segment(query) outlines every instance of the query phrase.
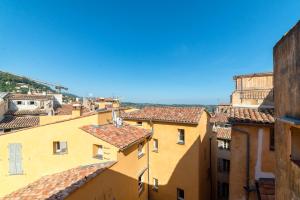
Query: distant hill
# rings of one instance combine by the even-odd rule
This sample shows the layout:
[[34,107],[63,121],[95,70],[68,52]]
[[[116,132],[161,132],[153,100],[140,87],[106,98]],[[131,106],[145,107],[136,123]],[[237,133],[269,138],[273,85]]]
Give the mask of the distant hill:
[[[27,94],[29,90],[38,92],[42,93],[43,92],[52,93],[56,93],[56,91],[47,85],[35,82],[36,81],[27,78],[9,73],[1,71],[0,72],[0,92],[10,92]],[[77,96],[73,94],[67,93],[62,93],[65,101],[71,100],[75,100]]]
[[147,106],[165,106],[182,107],[205,107],[209,112],[213,112],[214,108],[215,110],[216,105],[208,105],[192,104],[160,104],[144,103],[139,103],[125,102],[121,102],[121,106],[128,107],[132,107],[139,108],[139,109],[143,108]]

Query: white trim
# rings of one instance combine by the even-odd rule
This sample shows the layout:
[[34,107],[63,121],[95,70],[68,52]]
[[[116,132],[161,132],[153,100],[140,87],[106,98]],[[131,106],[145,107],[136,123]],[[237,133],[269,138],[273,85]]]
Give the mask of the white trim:
[[264,131],[262,128],[259,128],[258,132],[257,149],[257,158],[255,168],[255,179],[258,180],[261,178],[275,178],[275,175],[273,173],[267,172],[263,172],[261,168],[262,162],[262,154],[263,148],[262,150],[263,145],[263,141]]

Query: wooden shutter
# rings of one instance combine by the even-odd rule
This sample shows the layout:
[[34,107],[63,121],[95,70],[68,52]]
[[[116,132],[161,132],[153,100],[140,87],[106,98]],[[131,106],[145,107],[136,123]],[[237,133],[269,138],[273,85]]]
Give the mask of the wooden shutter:
[[13,143],[15,144],[9,144],[8,149],[9,147],[9,174],[21,174],[23,173],[22,164],[22,145],[18,143]]

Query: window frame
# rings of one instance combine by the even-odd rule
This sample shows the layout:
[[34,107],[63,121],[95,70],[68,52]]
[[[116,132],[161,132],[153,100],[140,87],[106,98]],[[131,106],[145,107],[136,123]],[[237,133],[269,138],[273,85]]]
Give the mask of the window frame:
[[[178,129],[177,144],[184,145],[185,143],[185,130],[183,129]],[[182,135],[182,139],[181,137]]]
[[269,133],[269,150],[271,151],[275,151],[275,132],[274,128],[270,128]]
[[29,101],[29,105],[35,105],[35,101],[31,101],[33,100]]
[[[60,155],[67,154],[68,152],[68,145],[67,141],[54,141],[53,144],[53,154],[56,155]],[[62,144],[65,143],[65,148],[63,149],[61,148],[61,144]]]
[[143,191],[144,189],[144,173],[143,173],[139,175],[138,178],[138,191],[140,195]]
[[[93,144],[93,158],[101,160],[105,159],[104,158],[104,156],[103,145]],[[102,155],[98,155],[98,152],[100,148],[102,152]]]
[[23,101],[19,100],[15,102],[17,103],[15,104],[19,105],[23,105]]
[[143,124],[143,122],[141,121],[137,121],[136,124],[136,126],[142,126]]
[[[180,188],[177,188],[177,200],[184,200],[185,196],[184,190]],[[181,191],[182,193],[183,191],[183,197],[179,196]]]
[[144,142],[140,142],[138,145],[138,158],[140,158],[144,156],[145,155],[144,150]]
[[158,152],[158,139],[153,138],[153,152]]
[[159,184],[158,183],[158,179],[157,178],[153,178],[153,189],[154,191],[158,191]]

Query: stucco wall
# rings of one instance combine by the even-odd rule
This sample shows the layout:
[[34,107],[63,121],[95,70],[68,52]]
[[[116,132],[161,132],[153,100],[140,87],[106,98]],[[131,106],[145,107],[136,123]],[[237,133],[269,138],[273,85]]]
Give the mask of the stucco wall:
[[[250,163],[249,167],[250,171],[250,187],[253,188],[255,187],[255,182],[256,178],[263,178],[274,177],[275,173],[275,152],[269,150],[270,134],[270,127],[256,126],[238,125],[234,125],[232,129],[231,138],[231,157],[230,161],[229,190],[229,199],[233,200],[244,199],[246,196],[245,189],[242,187],[246,186],[246,152],[247,142],[246,135],[236,130],[239,129],[245,131],[249,133],[250,143]],[[263,133],[262,134],[262,148],[261,159],[258,159],[258,140],[259,132]],[[256,192],[250,192],[250,199],[257,199]],[[260,162],[261,166],[258,170],[256,168]]]
[[[39,178],[44,175],[51,174],[56,172],[63,171],[76,166],[90,164],[98,162],[117,160],[116,148],[105,142],[79,129],[82,126],[92,124],[98,124],[99,116],[101,117],[101,113],[90,116],[71,120],[63,122],[46,125],[15,132],[0,136],[0,197],[13,191]],[[22,155],[23,175],[9,175],[9,157],[8,144],[12,143],[20,143],[22,146]],[[67,141],[68,150],[67,154],[57,155],[53,153],[53,141]],[[104,145],[104,153],[108,153],[103,161],[93,158],[93,144]]]
[[[147,149],[147,143],[145,139],[145,155],[139,159],[137,149],[137,144],[131,147],[127,151],[118,153],[118,162],[110,168],[106,170],[96,177],[89,182],[81,188],[77,190],[70,196],[66,199],[75,200],[90,199],[92,200],[97,199],[101,199],[140,200],[148,200],[148,180],[147,157],[148,156]],[[141,172],[144,172],[144,190],[139,194],[138,187],[138,177]]]
[[[275,101],[275,116],[278,118],[286,116],[292,117],[298,119],[300,119],[300,64],[300,21],[275,45],[273,52],[274,66],[274,79]],[[299,199],[300,193],[300,168],[290,160],[291,148],[291,143],[290,126],[277,120],[275,130],[276,160],[276,199]]]
[[[189,125],[169,123],[155,122],[153,124],[153,134],[152,139],[150,142],[150,157],[149,163],[150,185],[150,199],[155,200],[176,199],[177,195],[177,188],[183,189],[185,193],[185,198],[190,200],[209,199],[210,195],[209,162],[209,143],[210,131],[209,118],[207,113],[203,112],[198,126],[194,125]],[[185,129],[185,144],[183,145],[177,144],[178,140],[178,129]],[[153,151],[153,139],[158,139],[158,152]],[[153,178],[158,179],[158,191],[153,191]],[[143,122],[141,127],[151,129],[151,123],[144,121]],[[125,121],[136,126],[136,121]]]

